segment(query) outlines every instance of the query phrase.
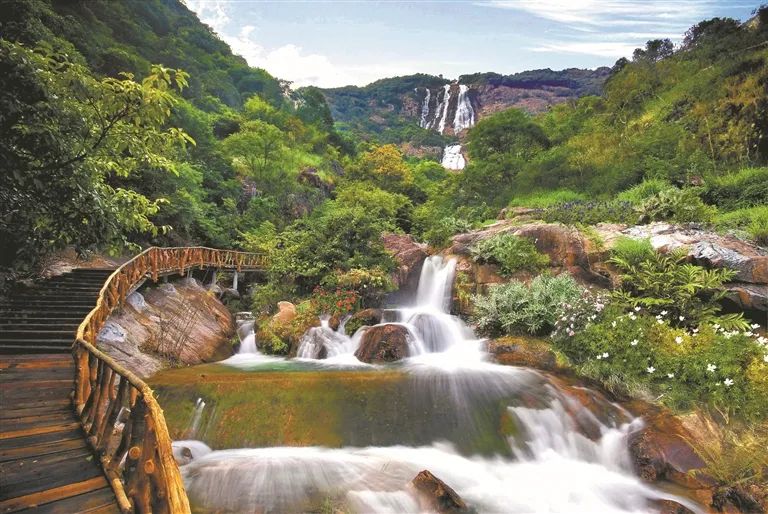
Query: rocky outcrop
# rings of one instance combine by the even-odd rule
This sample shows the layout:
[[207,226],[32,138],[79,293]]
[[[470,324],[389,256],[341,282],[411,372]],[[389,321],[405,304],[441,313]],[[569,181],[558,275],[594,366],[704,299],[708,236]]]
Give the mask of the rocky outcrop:
[[408,356],[408,343],[409,335],[408,331],[404,326],[396,324],[385,324],[372,327],[363,334],[359,347],[355,353],[355,357],[363,362],[370,363],[376,363],[391,362],[399,360]]
[[297,313],[295,305],[293,303],[285,301],[281,301],[277,303],[278,311],[272,318],[273,322],[284,323],[289,323],[296,317]]
[[491,355],[494,361],[501,364],[509,365],[522,366],[545,370],[553,370],[556,366],[556,357],[548,342],[540,339],[530,337],[518,336],[509,336],[489,341],[487,350]]
[[233,317],[227,308],[194,279],[184,279],[174,284],[166,284],[148,288],[141,293],[136,292],[129,296],[123,308],[113,314],[105,324],[97,339],[99,346],[120,363],[141,377],[146,378],[166,367],[173,361],[182,364],[196,364],[220,360],[232,354],[232,349],[229,342],[235,330]]
[[458,494],[451,487],[427,470],[423,470],[413,479],[411,483],[419,494],[419,498],[424,503],[428,510],[440,513],[468,513],[472,512]]
[[411,292],[416,288],[422,265],[427,256],[427,245],[416,242],[411,235],[390,233],[382,235],[382,241],[387,252],[391,254],[395,260],[398,266],[397,270],[393,273],[392,279],[398,289],[405,293]]
[[690,261],[703,266],[732,269],[737,273],[729,286],[729,299],[738,309],[764,312],[768,312],[768,250],[759,247],[731,236],[719,234],[695,228],[677,226],[666,223],[653,223],[629,228],[622,231],[622,235],[638,239],[649,239],[653,247],[665,252],[681,248],[686,249]]

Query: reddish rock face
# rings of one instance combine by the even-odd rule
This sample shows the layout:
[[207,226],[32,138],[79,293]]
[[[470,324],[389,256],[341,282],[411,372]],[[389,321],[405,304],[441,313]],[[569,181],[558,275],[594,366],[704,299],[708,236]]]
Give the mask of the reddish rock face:
[[368,328],[363,335],[359,347],[355,353],[355,357],[363,362],[372,363],[394,362],[408,356],[408,339],[409,335],[407,329],[401,325],[391,324],[385,324]]
[[423,470],[413,479],[411,483],[419,493],[420,498],[426,505],[431,510],[441,513],[467,513],[471,512],[467,505],[453,489],[427,470]]
[[278,308],[278,312],[274,315],[272,319],[277,322],[284,323],[289,323],[295,318],[297,314],[295,305],[292,302],[282,301],[277,304]]
[[346,333],[351,336],[362,326],[371,326],[379,324],[382,319],[382,311],[379,309],[364,309],[356,313],[348,319],[345,325]]
[[422,265],[427,256],[427,245],[416,242],[411,235],[389,233],[382,235],[382,241],[386,249],[394,258],[398,265],[398,270],[394,273],[393,280],[399,289],[409,288],[415,288]]
[[647,411],[643,415],[646,424],[644,428],[632,434],[629,439],[629,447],[637,473],[644,480],[651,482],[666,480],[690,489],[702,489],[713,486],[712,481],[701,475],[692,476],[687,473],[691,470],[703,468],[704,463],[688,442],[694,440],[693,436],[676,417],[669,412],[646,404]]

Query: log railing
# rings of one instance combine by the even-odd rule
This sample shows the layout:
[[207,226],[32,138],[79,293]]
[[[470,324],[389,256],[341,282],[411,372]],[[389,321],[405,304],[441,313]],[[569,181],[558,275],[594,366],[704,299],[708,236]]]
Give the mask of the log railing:
[[73,349],[76,368],[73,402],[90,444],[97,455],[123,512],[140,514],[153,513],[189,513],[190,509],[179,470],[172,453],[171,441],[162,411],[149,386],[96,347],[96,337],[112,311],[120,305],[135,287],[148,278],[156,281],[161,273],[183,273],[189,269],[206,267],[232,269],[239,271],[263,269],[266,265],[265,255],[197,247],[173,248],[153,248],[146,250],[121,266],[108,278],[101,290],[95,308],[88,314],[79,327]]

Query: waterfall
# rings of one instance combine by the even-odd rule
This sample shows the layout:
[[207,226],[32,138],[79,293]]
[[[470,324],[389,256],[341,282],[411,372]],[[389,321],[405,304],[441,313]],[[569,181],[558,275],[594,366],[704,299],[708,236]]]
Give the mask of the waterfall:
[[465,129],[472,127],[475,123],[475,115],[467,93],[469,89],[467,85],[459,85],[459,92],[457,106],[453,124],[454,133],[456,134]]
[[205,407],[206,403],[202,398],[198,398],[195,405],[192,416],[189,423],[186,431],[187,435],[191,438],[196,436],[199,429],[200,424]]
[[428,128],[429,124],[428,118],[429,118],[431,94],[430,88],[426,88],[426,95],[423,101],[421,109],[421,113],[419,126],[423,128]]
[[240,347],[238,353],[241,354],[252,354],[257,353],[255,334],[252,328],[251,331],[241,340]]
[[[533,512],[638,514],[653,511],[652,500],[673,499],[697,513],[702,511],[690,501],[651,487],[634,475],[627,445],[628,436],[643,423],[595,391],[587,402],[558,379],[523,368],[489,363],[482,343],[460,319],[450,314],[456,260],[433,256],[425,260],[413,304],[386,311],[386,318],[406,327],[414,341],[410,356],[397,366],[368,367],[354,376],[363,382],[374,373],[402,373],[409,394],[403,407],[423,418],[442,411],[450,416],[442,432],[419,433],[423,443],[407,447],[401,442],[388,446],[348,446],[340,448],[306,447],[239,448],[198,453],[180,468],[190,500],[203,511],[249,512],[295,512],[311,510],[332,498],[357,513],[416,513],[424,510],[409,483],[418,472],[426,468],[450,485],[477,512],[529,513]],[[343,323],[335,332],[324,318],[319,325],[306,333],[299,350],[302,365],[324,353],[352,359],[362,328],[352,337],[345,335]],[[475,433],[486,445],[491,438],[500,438],[509,452],[493,454],[460,448],[462,434]],[[349,404],[343,414],[364,441],[371,426],[382,421],[377,417],[350,418],[351,411],[379,412],[376,406]],[[510,431],[496,431],[499,418],[509,419]],[[382,410],[395,410],[402,415],[399,404],[388,404]],[[332,372],[325,380],[334,381]],[[389,391],[387,401],[395,400]]]
[[459,144],[445,146],[441,163],[444,168],[452,170],[460,170],[464,169],[466,162],[464,157],[461,151],[463,147]]
[[438,131],[441,135],[444,132],[447,120],[450,101],[450,84],[446,84],[444,87],[443,97],[439,106],[437,112],[441,112],[438,127]]

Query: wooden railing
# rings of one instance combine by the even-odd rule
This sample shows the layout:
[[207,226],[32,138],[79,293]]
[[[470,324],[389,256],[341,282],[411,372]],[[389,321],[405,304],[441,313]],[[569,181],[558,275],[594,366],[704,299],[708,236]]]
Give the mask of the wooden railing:
[[172,453],[171,441],[162,411],[149,386],[96,347],[96,337],[112,311],[120,305],[135,287],[149,277],[156,282],[160,274],[175,272],[182,273],[193,268],[215,267],[240,271],[263,269],[266,265],[265,255],[197,247],[175,248],[152,248],[146,250],[121,266],[108,278],[101,290],[95,308],[88,314],[79,327],[73,348],[76,370],[73,403],[88,438],[115,493],[121,510],[128,513],[189,513],[190,508],[179,470]]

